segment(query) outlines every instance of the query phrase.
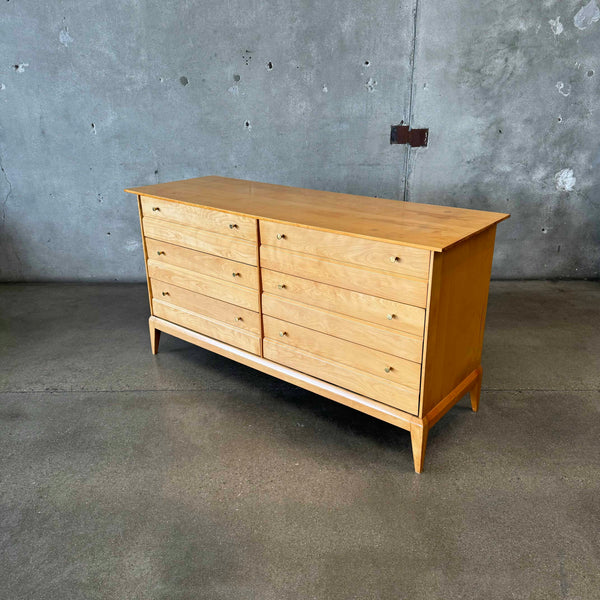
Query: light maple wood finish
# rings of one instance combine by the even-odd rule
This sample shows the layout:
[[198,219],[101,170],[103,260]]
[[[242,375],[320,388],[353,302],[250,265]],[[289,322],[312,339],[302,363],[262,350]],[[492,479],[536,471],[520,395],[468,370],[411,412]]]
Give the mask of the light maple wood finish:
[[264,358],[270,359],[276,362],[293,368],[300,372],[311,375],[349,390],[374,399],[385,405],[401,409],[411,415],[417,414],[418,406],[418,391],[402,386],[384,379],[327,359],[283,343],[264,337],[263,344]]
[[425,309],[408,305],[326,284],[265,269],[261,269],[263,291],[286,298],[303,302],[307,304],[372,322],[393,329],[416,335],[422,336],[425,317]]
[[[474,412],[478,409],[482,378],[480,363],[487,298],[496,224],[510,215],[329,193],[216,177],[207,177],[128,190],[138,195],[152,315],[149,319],[152,351],[156,353],[161,330],[352,407],[410,431],[415,471],[422,471],[429,429],[468,392]],[[263,318],[249,331],[220,320],[228,312],[209,312],[227,302]],[[245,275],[252,285],[234,284],[222,278],[226,260],[255,267],[255,276]],[[179,306],[150,295],[150,286],[173,286]],[[169,265],[166,254],[153,259],[147,249],[156,240],[168,245],[177,263]],[[376,375],[381,359],[400,360],[401,367]],[[193,251],[215,257],[198,259]],[[278,336],[284,324],[288,335]]]
[[302,326],[264,315],[263,319],[264,337],[287,344],[327,359],[371,374],[382,378],[388,381],[394,381],[415,390],[418,394],[420,374],[420,364],[388,354],[345,340],[309,329]]
[[410,426],[411,442],[413,456],[414,468],[416,473],[422,473],[423,469],[429,426],[426,417],[417,422],[413,421]]
[[183,268],[165,264],[151,259],[147,261],[149,277],[213,298],[220,299],[226,302],[257,312],[259,308],[259,294],[254,290],[232,283]]
[[160,340],[160,336],[161,332],[160,330],[156,328],[155,324],[150,318],[149,322],[149,326],[151,346],[151,351],[153,355],[157,355]]
[[482,371],[481,365],[470,373],[422,418],[427,421],[428,427],[431,427],[441,419],[465,394],[481,385]]
[[177,286],[152,278],[150,281],[153,298],[164,301],[176,306],[245,330],[260,336],[262,332],[260,314],[242,307],[214,298],[193,292]]
[[147,237],[222,257],[256,266],[257,262],[255,244],[247,241],[176,223],[164,221],[151,217],[142,218],[144,232]]
[[247,287],[258,290],[258,267],[250,265],[175,245],[162,241],[146,238],[146,245],[148,256],[154,261],[177,266]]
[[428,280],[420,279],[392,275],[388,272],[358,267],[337,261],[326,260],[312,255],[289,251],[275,247],[262,245],[260,251],[260,261],[261,267],[289,274],[297,274],[301,273],[304,278],[412,305],[425,308],[427,301]]
[[395,331],[361,320],[329,311],[313,307],[306,304],[286,299],[267,293],[262,295],[262,314],[278,318],[293,323],[299,323],[308,328],[351,341],[415,362],[420,363],[422,357],[423,337],[417,336]]
[[320,231],[304,227],[260,221],[261,244],[316,255],[323,258],[327,258],[394,273],[427,279],[430,258],[429,251],[417,248],[413,248],[387,242],[376,241]]
[[427,340],[423,361],[420,416],[425,415],[473,371],[480,366],[495,234],[494,226],[445,252],[435,254],[430,284],[431,292]]
[[152,327],[159,330],[216,353],[313,392],[387,422],[405,430],[410,431],[411,424],[420,420],[402,410],[397,409],[374,400],[370,397],[358,394],[315,377],[306,374],[297,370],[239,349],[217,340],[160,318],[152,316],[149,320]]
[[175,306],[161,300],[153,299],[153,309],[154,315],[165,320],[232,345],[236,347],[258,355],[260,351],[260,336],[231,325]]
[[473,387],[469,392],[471,405],[473,412],[478,412],[479,406],[479,402],[481,393],[482,381],[482,371],[480,368],[477,380]]
[[[142,214],[141,201],[140,196],[137,196],[138,209],[140,225],[142,244],[144,259],[145,270],[147,285],[148,298],[149,302],[149,308],[152,315],[152,298],[150,286],[150,278],[148,272],[147,262],[148,258],[148,254],[145,235],[144,234]],[[153,348],[153,353],[156,353]]]
[[[262,316],[263,312],[262,305],[262,279],[260,271],[260,268],[258,268],[258,305],[259,313],[261,317],[260,322],[260,335],[259,350],[260,356],[263,356],[263,329]],[[256,249],[256,259],[257,265],[260,265],[260,248],[261,244],[260,239],[260,232],[259,223],[260,222],[256,221],[256,237],[257,241],[255,251]]]
[[232,216],[230,212],[219,211],[212,209],[206,209],[196,206],[189,206],[171,201],[167,201],[141,196],[141,209],[144,217],[152,217],[182,224],[225,235],[248,240],[255,243],[257,239],[256,219],[239,215]]
[[408,202],[313,190],[214,176],[204,177],[126,189],[128,192],[190,205],[226,211],[235,214],[338,233],[346,233],[359,237],[441,252],[510,216],[506,214]]

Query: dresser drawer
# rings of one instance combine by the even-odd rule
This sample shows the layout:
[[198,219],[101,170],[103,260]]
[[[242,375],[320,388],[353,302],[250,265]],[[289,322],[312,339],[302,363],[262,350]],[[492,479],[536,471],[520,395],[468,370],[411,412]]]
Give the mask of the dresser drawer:
[[328,310],[372,322],[390,328],[419,336],[423,336],[425,318],[425,309],[418,307],[412,306],[373,296],[265,269],[261,269],[263,291]]
[[149,259],[166,264],[182,267],[195,272],[211,276],[258,290],[258,268],[256,267],[210,254],[193,250],[150,238],[146,238],[145,242]]
[[347,263],[330,261],[313,255],[285,250],[277,247],[262,245],[260,249],[260,260],[261,266],[272,270],[299,276],[304,278],[345,288],[421,307],[426,307],[428,280],[395,275],[389,273],[351,265]]
[[399,357],[418,363],[422,360],[423,337],[405,334],[337,313],[313,307],[306,304],[286,299],[270,294],[262,294],[262,309],[264,314],[347,340]]
[[402,410],[414,415],[418,414],[419,393],[415,390],[410,389],[384,379],[322,358],[289,345],[268,339],[263,339],[263,353],[265,358],[357,393]]
[[263,323],[264,338],[290,345],[334,362],[360,370],[418,391],[420,380],[420,364],[394,356],[351,342],[268,316],[263,316]]
[[260,314],[256,312],[225,302],[221,300],[193,292],[183,288],[151,278],[150,283],[153,298],[163,301],[180,308],[214,319],[259,335],[261,334]]
[[242,349],[255,354],[260,354],[260,336],[219,321],[175,306],[161,300],[153,299],[153,314],[158,317]]
[[256,266],[257,262],[257,254],[256,245],[250,242],[180,224],[164,221],[151,217],[144,217],[142,223],[144,235],[150,238],[167,242],[199,251]]
[[141,205],[142,215],[146,217],[152,217],[167,221],[188,225],[232,237],[257,242],[257,229],[256,220],[250,217],[237,215],[217,210],[187,205],[175,202],[162,200],[141,196]]
[[258,292],[242,286],[175,266],[169,265],[153,260],[148,260],[147,266],[149,278],[154,279],[170,284],[241,307],[257,312],[259,308],[259,299]]
[[348,235],[327,232],[291,225],[285,225],[267,221],[260,221],[260,234],[261,244],[307,253],[345,262],[424,279],[428,279],[430,251],[391,243],[376,241]]

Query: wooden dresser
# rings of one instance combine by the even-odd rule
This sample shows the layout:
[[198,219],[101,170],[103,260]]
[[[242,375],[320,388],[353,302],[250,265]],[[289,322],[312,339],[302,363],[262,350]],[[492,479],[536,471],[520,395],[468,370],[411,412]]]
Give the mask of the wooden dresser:
[[510,215],[317,191],[211,176],[125,190],[138,195],[151,313],[149,321],[152,352],[156,354],[161,330],[410,431],[415,471],[422,472],[428,430],[468,391],[474,412],[478,408],[482,374],[480,362],[496,225]]

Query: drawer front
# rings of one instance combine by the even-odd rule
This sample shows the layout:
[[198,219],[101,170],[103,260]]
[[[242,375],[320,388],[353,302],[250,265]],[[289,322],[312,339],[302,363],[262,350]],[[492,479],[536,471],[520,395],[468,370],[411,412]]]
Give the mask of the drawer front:
[[257,262],[256,245],[250,242],[180,224],[164,221],[149,217],[144,217],[142,221],[144,235],[150,238],[167,242],[199,251],[256,266]]
[[417,336],[413,336],[378,326],[356,319],[269,294],[262,294],[262,308],[264,314],[289,322],[299,324],[310,329],[358,343],[373,349],[418,363],[422,360],[423,339]]
[[413,362],[356,344],[351,342],[268,316],[263,316],[264,337],[287,344],[334,362],[360,370],[418,391],[420,380],[420,364]]
[[414,415],[418,414],[418,392],[386,380],[322,358],[285,344],[268,339],[263,339],[263,353],[265,358],[294,369],[321,379],[325,381],[394,407]]
[[261,334],[260,314],[256,312],[213,298],[193,292],[183,288],[151,278],[150,283],[153,298],[163,301],[175,306],[228,324],[253,333],[257,335]]
[[323,257],[396,273],[427,279],[429,270],[430,252],[426,250],[351,236],[342,234],[330,233],[302,227],[265,221],[260,221],[260,235],[262,244],[317,255]]
[[170,265],[178,266],[199,273],[208,275],[257,290],[258,286],[258,268],[247,264],[229,260],[224,258],[178,246],[146,237],[146,246],[148,257],[155,261]]
[[260,249],[260,262],[262,267],[345,288],[421,307],[426,307],[428,281],[421,279],[404,277],[385,272],[349,265],[348,263],[336,262],[308,254],[293,252],[276,247],[262,245]]
[[265,269],[261,269],[263,291],[282,297],[375,323],[392,329],[401,331],[418,336],[423,336],[425,317],[425,309],[418,307],[412,306],[373,296]]
[[260,351],[260,336],[230,325],[175,306],[161,300],[153,299],[153,309],[154,315],[168,321],[250,352],[259,355]]
[[250,217],[234,215],[227,212],[182,204],[170,201],[141,196],[142,215],[146,217],[153,217],[161,220],[184,224],[232,237],[257,242],[257,229],[256,220]]
[[248,309],[255,312],[259,312],[259,298],[258,291],[208,276],[200,274],[178,267],[164,264],[154,260],[148,260],[148,277],[170,284],[213,298]]

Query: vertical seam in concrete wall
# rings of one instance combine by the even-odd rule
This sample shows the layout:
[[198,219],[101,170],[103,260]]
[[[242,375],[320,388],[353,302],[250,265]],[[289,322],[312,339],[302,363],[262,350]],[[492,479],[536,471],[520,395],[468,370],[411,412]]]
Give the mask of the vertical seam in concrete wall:
[[[414,87],[415,61],[416,53],[417,31],[417,20],[418,16],[419,0],[415,0],[413,12],[413,34],[412,47],[410,57],[410,63],[411,71],[409,80],[410,84],[408,111],[406,123],[410,126],[412,126],[412,115],[413,109]],[[403,201],[409,201],[408,188],[409,166],[410,162],[411,148],[408,144],[406,148],[404,168],[404,182]]]

